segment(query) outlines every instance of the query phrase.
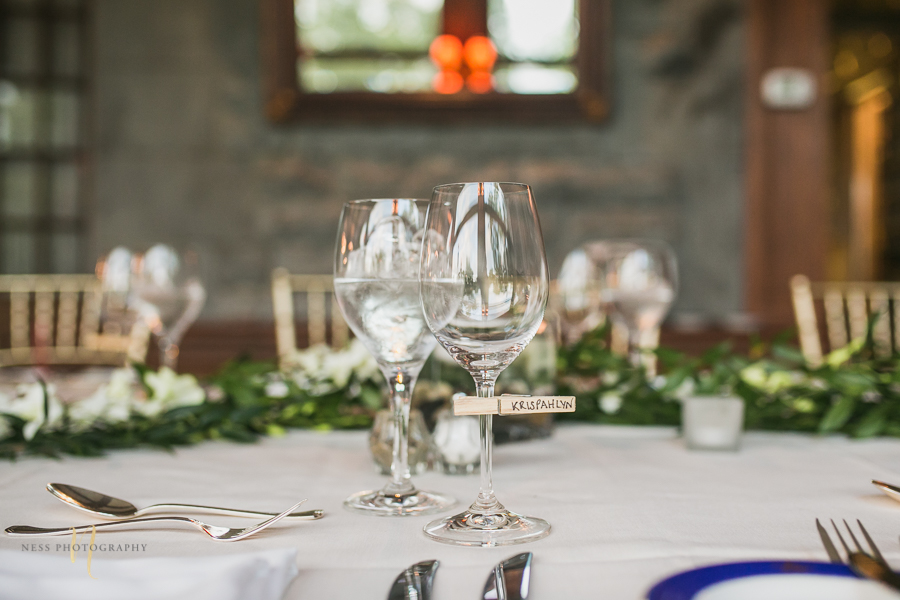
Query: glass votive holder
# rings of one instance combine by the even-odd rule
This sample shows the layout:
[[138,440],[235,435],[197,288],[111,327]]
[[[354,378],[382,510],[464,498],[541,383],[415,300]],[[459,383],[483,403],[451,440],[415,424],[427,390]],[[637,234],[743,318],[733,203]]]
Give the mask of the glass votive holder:
[[477,416],[455,416],[451,410],[443,409],[437,414],[435,427],[432,438],[438,461],[444,473],[453,475],[462,474],[470,474],[479,472],[481,452],[480,447],[479,420]]
[[682,407],[682,428],[685,441],[688,449],[713,450],[735,450],[739,448],[744,418],[744,401],[738,396],[697,396],[684,399]]
[[[396,429],[393,412],[389,410],[381,410],[376,413],[369,439],[369,443],[374,462],[382,475],[390,475],[394,438]],[[413,475],[426,471],[428,467],[431,440],[422,413],[416,409],[411,409],[409,421],[408,450],[408,464],[410,472]]]

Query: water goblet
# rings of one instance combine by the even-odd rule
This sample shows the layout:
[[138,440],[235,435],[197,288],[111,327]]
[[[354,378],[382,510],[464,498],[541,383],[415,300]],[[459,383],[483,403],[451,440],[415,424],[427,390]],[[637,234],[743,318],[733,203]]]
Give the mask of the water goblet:
[[205,302],[206,292],[196,273],[196,255],[187,252],[184,261],[170,245],[158,244],[146,251],[136,262],[132,285],[132,303],[149,328],[157,337],[160,354],[160,365],[175,369],[179,353],[179,345],[186,331],[199,315]]
[[648,334],[658,329],[676,295],[678,283],[676,259],[673,252],[666,242],[652,240],[605,240],[587,244],[584,248],[596,265],[600,298],[613,319],[628,330],[628,356],[633,366],[637,367],[644,364],[642,341]]
[[412,484],[408,464],[408,444],[410,403],[415,382],[426,360],[437,343],[425,323],[419,299],[418,270],[422,231],[427,202],[409,199],[358,200],[344,205],[338,230],[334,268],[334,290],[340,308],[349,326],[375,358],[389,385],[392,412],[395,420],[390,481],[380,490],[359,492],[349,497],[344,504],[348,510],[380,516],[406,516],[439,512],[455,504],[455,499],[445,494],[419,490]]
[[[549,293],[549,278],[539,220],[531,188],[525,184],[476,182],[444,185],[435,188],[429,206],[421,256],[420,290],[426,323],[442,346],[474,379],[479,397],[493,397],[496,378],[522,351],[535,335],[541,324]],[[479,415],[479,430],[481,447],[480,490],[475,502],[460,514],[436,520],[426,525],[424,533],[434,540],[452,544],[487,547],[529,542],[548,535],[551,527],[545,520],[516,514],[506,509],[494,495],[492,477],[492,415]]]

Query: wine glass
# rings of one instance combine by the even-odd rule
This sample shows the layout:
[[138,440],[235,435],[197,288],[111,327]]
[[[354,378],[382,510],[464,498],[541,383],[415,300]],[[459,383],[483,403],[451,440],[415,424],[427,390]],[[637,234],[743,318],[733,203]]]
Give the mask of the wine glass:
[[557,279],[557,310],[561,319],[564,342],[570,344],[576,342],[587,332],[602,324],[605,318],[601,310],[598,296],[595,266],[582,247],[573,250],[566,256]]
[[375,358],[388,383],[395,423],[390,480],[381,490],[359,492],[349,497],[343,505],[350,510],[381,516],[406,516],[438,512],[455,504],[455,499],[443,494],[419,490],[412,484],[408,464],[408,442],[410,403],[415,382],[427,358],[435,347],[435,340],[425,323],[419,300],[418,269],[422,230],[427,202],[408,199],[357,200],[344,205],[339,224],[334,267],[334,290],[339,306],[349,326]]
[[132,303],[149,328],[157,337],[160,354],[160,365],[175,369],[179,352],[179,345],[186,331],[199,315],[205,302],[206,292],[196,273],[196,255],[191,252],[185,254],[184,261],[170,245],[158,244],[149,249],[136,261],[132,284]]
[[587,244],[585,248],[597,267],[600,296],[612,319],[625,327],[628,332],[628,354],[632,365],[637,367],[643,364],[642,341],[649,333],[657,330],[675,298],[678,284],[676,259],[673,251],[665,242],[653,240],[607,240]]
[[[522,351],[538,331],[548,299],[549,279],[540,226],[531,188],[524,184],[479,182],[443,185],[435,188],[429,208],[421,255],[420,292],[427,325],[444,348],[474,379],[479,397],[493,397],[496,378]],[[492,484],[492,415],[480,415],[479,420],[481,451],[481,487],[475,502],[462,513],[429,523],[424,530],[430,538],[446,543],[485,547],[522,543],[542,538],[550,532],[550,524],[540,518],[522,516],[507,510],[496,498]]]

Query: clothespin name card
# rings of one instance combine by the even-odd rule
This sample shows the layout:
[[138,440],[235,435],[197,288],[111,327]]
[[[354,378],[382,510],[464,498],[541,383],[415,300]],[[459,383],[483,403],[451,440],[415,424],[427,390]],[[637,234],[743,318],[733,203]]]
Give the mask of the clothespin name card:
[[504,394],[498,397],[472,397],[468,396],[456,398],[453,403],[454,414],[458,416],[471,415],[499,415],[503,416],[523,414],[575,412],[575,397],[551,396],[536,396],[508,395]]

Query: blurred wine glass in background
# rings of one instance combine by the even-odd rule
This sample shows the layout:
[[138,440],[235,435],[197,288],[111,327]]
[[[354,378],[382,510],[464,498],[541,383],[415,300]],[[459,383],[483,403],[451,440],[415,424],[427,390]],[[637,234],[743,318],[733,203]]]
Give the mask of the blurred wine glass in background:
[[581,246],[570,252],[565,258],[556,282],[557,299],[554,307],[559,315],[563,342],[567,344],[575,343],[587,332],[603,324],[606,319],[600,304],[596,266]]
[[678,284],[676,259],[673,251],[665,242],[654,240],[607,240],[587,244],[584,249],[596,268],[598,288],[600,301],[612,319],[626,328],[628,333],[628,355],[632,364],[637,367],[643,365],[643,341],[658,330],[676,296]]
[[160,354],[160,365],[175,369],[179,353],[179,345],[186,331],[199,315],[206,298],[206,292],[197,275],[197,255],[193,252],[186,252],[183,258],[170,246],[158,243],[133,261],[134,269],[131,284],[131,303],[157,338]]

